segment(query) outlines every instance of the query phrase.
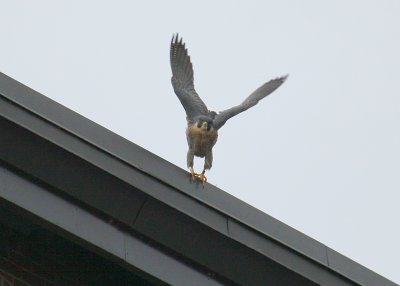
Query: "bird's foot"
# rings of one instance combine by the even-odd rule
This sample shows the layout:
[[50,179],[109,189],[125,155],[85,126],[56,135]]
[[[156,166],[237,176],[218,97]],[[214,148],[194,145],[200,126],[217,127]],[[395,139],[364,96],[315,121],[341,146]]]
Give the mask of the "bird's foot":
[[193,168],[190,168],[191,177],[191,181],[194,182],[196,177],[199,178],[200,176],[200,174],[196,173],[195,173]]
[[198,175],[198,177],[202,184],[204,186],[207,181],[207,177],[205,176],[205,172],[204,169],[202,173]]
[[191,181],[194,182],[197,177],[202,184],[204,186],[207,181],[207,179],[205,175],[205,171],[203,169],[203,172],[199,174],[197,173],[195,173],[193,168],[190,168],[191,177]]

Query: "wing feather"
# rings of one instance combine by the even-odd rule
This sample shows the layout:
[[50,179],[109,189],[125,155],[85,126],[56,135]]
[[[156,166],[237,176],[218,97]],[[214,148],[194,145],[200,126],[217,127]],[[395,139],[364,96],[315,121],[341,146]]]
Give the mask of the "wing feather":
[[175,93],[186,111],[187,119],[189,122],[193,121],[194,117],[201,115],[208,115],[208,109],[195,90],[194,85],[193,67],[184,42],[183,44],[182,39],[179,39],[178,34],[177,34],[172,37],[170,49],[170,60],[172,72],[172,76],[171,80]]
[[214,121],[214,128],[219,129],[225,124],[227,120],[236,115],[252,107],[258,103],[262,99],[277,89],[281,85],[282,85],[288,76],[285,76],[270,80],[257,89],[246,98],[241,104],[228,109],[221,112],[216,115]]

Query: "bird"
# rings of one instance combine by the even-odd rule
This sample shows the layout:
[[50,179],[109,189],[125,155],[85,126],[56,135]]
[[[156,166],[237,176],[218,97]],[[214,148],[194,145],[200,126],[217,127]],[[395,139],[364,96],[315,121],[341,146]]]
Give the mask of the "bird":
[[[194,85],[194,77],[193,66],[185,44],[178,34],[173,34],[170,46],[170,63],[172,71],[172,75],[171,82],[175,93],[185,110],[187,123],[186,136],[188,145],[187,158],[187,166],[190,171],[193,182],[197,177],[204,186],[207,179],[205,175],[206,170],[211,169],[213,162],[213,148],[217,141],[219,129],[231,118],[247,110],[255,105],[262,99],[269,95],[284,83],[289,76],[286,75],[272,79],[262,85],[253,92],[240,104],[220,112],[210,111],[205,104],[196,91]],[[194,156],[205,158],[203,170],[200,174],[194,171]]]

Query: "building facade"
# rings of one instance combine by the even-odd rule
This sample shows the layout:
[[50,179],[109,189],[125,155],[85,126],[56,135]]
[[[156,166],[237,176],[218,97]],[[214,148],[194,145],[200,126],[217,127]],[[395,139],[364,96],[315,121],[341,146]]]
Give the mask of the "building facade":
[[187,172],[4,75],[0,73],[0,286],[76,285],[244,285],[248,286],[279,285],[311,286],[318,285],[339,285],[392,286],[396,284],[354,262],[322,244],[209,184],[203,186],[191,182]]

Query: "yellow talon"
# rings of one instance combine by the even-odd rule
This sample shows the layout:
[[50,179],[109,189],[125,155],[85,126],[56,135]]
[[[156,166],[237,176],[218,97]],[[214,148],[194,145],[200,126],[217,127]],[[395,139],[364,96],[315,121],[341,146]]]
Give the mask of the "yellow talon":
[[191,176],[191,181],[194,182],[196,177],[199,177],[199,174],[195,173],[193,168],[191,166],[190,170]]
[[197,179],[198,177],[199,181],[202,183],[203,187],[207,181],[207,176],[206,178],[205,173],[204,169],[203,172],[199,174],[197,172],[196,174],[194,170],[191,166],[190,170],[191,178],[191,182],[194,182],[196,177]]
[[207,181],[207,177],[205,175],[205,171],[204,171],[198,176],[200,181],[201,181],[202,185],[204,186]]

